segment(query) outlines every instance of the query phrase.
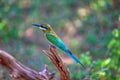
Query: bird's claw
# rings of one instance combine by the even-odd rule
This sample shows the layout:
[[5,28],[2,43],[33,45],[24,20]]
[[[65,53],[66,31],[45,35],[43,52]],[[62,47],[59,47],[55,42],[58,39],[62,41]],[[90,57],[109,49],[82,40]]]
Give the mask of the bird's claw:
[[53,45],[51,44],[48,46],[55,48],[55,49],[57,48]]

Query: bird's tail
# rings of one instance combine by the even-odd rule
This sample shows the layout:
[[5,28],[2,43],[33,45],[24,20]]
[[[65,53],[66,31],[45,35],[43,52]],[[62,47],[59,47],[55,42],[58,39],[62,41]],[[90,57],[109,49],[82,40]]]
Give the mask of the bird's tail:
[[73,57],[73,60],[77,63],[79,63],[85,70],[85,66],[73,55],[68,49],[66,52],[72,59]]

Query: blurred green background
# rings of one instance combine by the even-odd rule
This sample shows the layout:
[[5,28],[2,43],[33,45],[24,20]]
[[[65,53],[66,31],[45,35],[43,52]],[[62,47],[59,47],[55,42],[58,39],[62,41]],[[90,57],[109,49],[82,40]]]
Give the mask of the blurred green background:
[[[50,72],[55,71],[57,72],[56,77],[58,80],[59,76],[59,75],[58,71],[51,62],[45,54],[42,54],[42,50],[49,50],[48,47],[48,42],[44,39],[43,34],[38,28],[31,25],[33,23],[48,23],[53,27],[56,32],[63,40],[73,53],[80,59],[82,63],[86,65],[89,72],[90,71],[91,72],[90,79],[95,80],[120,80],[120,0],[58,0],[4,0],[0,0],[0,49],[7,51],[19,61],[23,64],[29,67],[38,71],[40,71],[44,68],[44,64],[48,64]],[[84,70],[80,69],[80,66],[78,65],[67,56],[60,50],[58,49],[59,52],[70,71],[70,75],[72,79],[73,80],[83,80],[86,78],[86,74]],[[7,71],[1,67],[0,68],[0,80],[11,80],[9,76]]]

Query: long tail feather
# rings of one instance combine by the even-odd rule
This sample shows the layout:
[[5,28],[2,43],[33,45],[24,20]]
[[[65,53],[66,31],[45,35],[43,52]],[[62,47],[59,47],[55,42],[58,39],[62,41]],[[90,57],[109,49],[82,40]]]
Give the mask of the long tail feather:
[[79,63],[85,70],[85,66],[73,55],[68,49],[66,52],[72,59],[73,57],[73,60],[77,63]]

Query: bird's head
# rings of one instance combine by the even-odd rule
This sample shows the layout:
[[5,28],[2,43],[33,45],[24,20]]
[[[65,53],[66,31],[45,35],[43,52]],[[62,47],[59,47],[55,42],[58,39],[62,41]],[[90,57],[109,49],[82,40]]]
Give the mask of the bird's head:
[[40,28],[41,30],[46,31],[51,31],[52,29],[52,27],[48,24],[32,24],[32,25]]

